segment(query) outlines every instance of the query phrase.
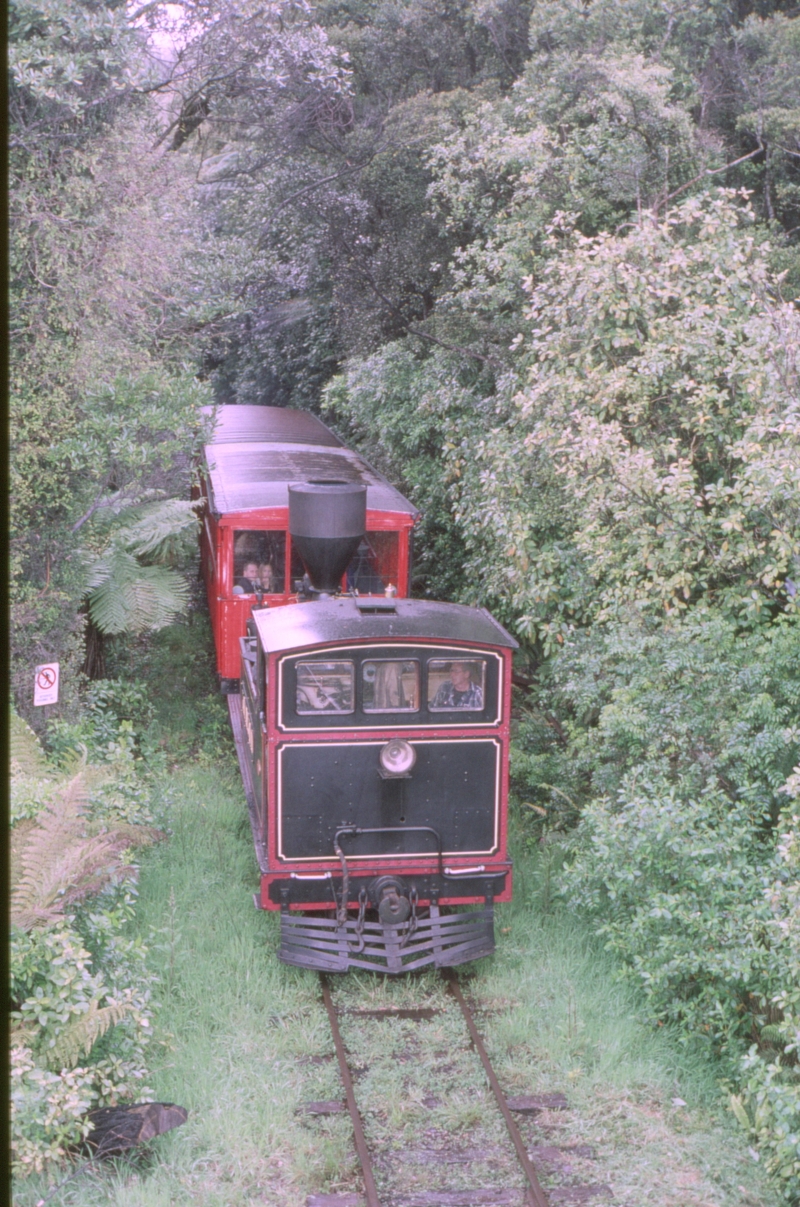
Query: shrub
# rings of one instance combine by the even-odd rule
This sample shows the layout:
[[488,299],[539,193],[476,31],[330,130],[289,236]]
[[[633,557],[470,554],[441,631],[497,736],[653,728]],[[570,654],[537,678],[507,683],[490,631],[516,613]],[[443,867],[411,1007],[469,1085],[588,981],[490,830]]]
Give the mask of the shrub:
[[[723,1060],[723,1069],[737,1093],[731,1093],[731,1108],[765,1156],[765,1163],[790,1203],[800,1202],[800,902],[800,817],[785,817],[788,827],[778,844],[745,799],[734,803],[719,788],[710,786],[694,799],[682,798],[674,786],[632,773],[625,780],[615,803],[606,796],[589,804],[567,845],[572,859],[560,874],[560,889],[571,907],[593,917],[609,949],[619,957],[623,974],[637,982],[644,992],[653,1022],[677,1024],[686,1042],[702,1045]],[[786,785],[787,792],[796,790],[800,775]]]
[[[121,932],[122,921],[130,912],[110,904],[86,917],[69,917],[57,928],[27,932],[13,930],[10,955],[12,1000],[17,1007],[12,1013],[12,1162],[15,1176],[24,1176],[60,1159],[87,1134],[86,1111],[95,1106],[148,1097],[145,1060],[152,1027],[151,991],[155,978],[146,968],[146,951],[139,941],[126,938]],[[85,947],[82,931],[106,931],[95,958]]]
[[654,1020],[676,1022],[686,1033],[736,1062],[752,1036],[762,999],[778,990],[769,941],[771,911],[762,891],[770,864],[770,848],[763,843],[747,807],[734,804],[719,790],[708,790],[696,800],[682,801],[672,786],[638,781],[631,775],[614,806],[606,797],[587,808],[571,842],[573,862],[562,874],[562,888],[573,907],[593,915],[609,949],[620,956],[624,970],[643,987]]
[[88,1124],[84,1116],[96,1099],[91,1089],[93,1077],[86,1067],[77,1067],[57,1074],[37,1066],[31,1051],[23,1045],[13,1045],[11,1052],[11,1093],[12,1169],[17,1178],[43,1172],[49,1165],[62,1159],[68,1146],[74,1145],[89,1132]]
[[521,796],[559,817],[564,811],[564,792],[577,808],[601,796],[615,797],[625,777],[635,774],[670,784],[683,799],[700,797],[707,789],[722,788],[733,802],[748,802],[753,818],[774,825],[787,801],[784,783],[800,753],[800,616],[793,614],[763,630],[746,631],[712,611],[697,610],[687,617],[657,625],[633,614],[615,624],[570,636],[557,656],[541,667],[518,727],[512,766],[515,786]]
[[[731,1097],[731,1105],[739,1121],[751,1134],[765,1156],[767,1168],[784,1186],[787,1200],[800,1203],[800,1041],[800,817],[795,813],[786,817],[788,827],[777,847],[777,858],[784,874],[770,885],[765,894],[774,915],[769,927],[774,975],[780,987],[769,1002],[776,1020],[761,1029],[760,1044],[754,1044],[742,1061],[742,1093]],[[800,773],[796,772],[786,787],[796,796],[800,796]]]
[[78,722],[53,721],[48,728],[47,743],[52,757],[59,763],[67,762],[84,747],[93,761],[114,762],[127,753],[132,755],[138,751],[144,732],[153,720],[154,709],[144,684],[115,680],[98,680],[91,684],[86,695],[86,709]]
[[16,1177],[40,1171],[61,1158],[87,1134],[86,1112],[93,1106],[146,1096],[146,1051],[151,1031],[153,975],[147,970],[145,946],[128,933],[134,920],[136,868],[128,862],[133,848],[153,841],[158,832],[124,819],[125,791],[144,792],[136,778],[131,755],[98,768],[84,767],[69,777],[45,760],[34,734],[16,718],[12,718],[12,779],[32,806],[11,830],[12,866],[10,977],[12,1004],[12,1162]]

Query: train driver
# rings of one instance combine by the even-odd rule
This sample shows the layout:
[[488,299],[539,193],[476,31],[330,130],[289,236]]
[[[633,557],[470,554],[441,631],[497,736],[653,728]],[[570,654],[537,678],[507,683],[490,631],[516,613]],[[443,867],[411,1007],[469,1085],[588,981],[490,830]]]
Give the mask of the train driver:
[[483,693],[481,685],[472,681],[470,664],[466,662],[452,661],[449,668],[449,678],[442,683],[430,703],[430,707],[437,709],[445,709],[449,708],[478,710],[483,708]]

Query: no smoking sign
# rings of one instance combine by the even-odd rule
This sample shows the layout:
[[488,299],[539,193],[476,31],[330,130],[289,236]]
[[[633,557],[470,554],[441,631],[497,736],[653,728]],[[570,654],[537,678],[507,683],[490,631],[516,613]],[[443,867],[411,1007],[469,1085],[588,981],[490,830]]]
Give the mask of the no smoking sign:
[[34,694],[34,706],[53,704],[58,702],[59,684],[60,673],[59,668],[59,663],[37,665],[35,671]]

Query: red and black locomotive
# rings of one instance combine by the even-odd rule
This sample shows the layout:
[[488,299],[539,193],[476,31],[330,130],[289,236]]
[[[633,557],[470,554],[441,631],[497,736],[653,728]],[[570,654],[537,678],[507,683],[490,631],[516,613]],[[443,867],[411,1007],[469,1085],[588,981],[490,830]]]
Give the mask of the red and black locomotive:
[[231,406],[218,411],[213,442],[205,447],[203,562],[215,636],[218,670],[228,701],[261,875],[257,907],[281,912],[280,958],[289,963],[331,972],[363,967],[396,974],[431,964],[450,967],[493,951],[493,904],[511,897],[511,865],[507,855],[508,744],[513,639],[484,609],[409,599],[411,532],[417,512],[406,499],[311,415],[279,408]]

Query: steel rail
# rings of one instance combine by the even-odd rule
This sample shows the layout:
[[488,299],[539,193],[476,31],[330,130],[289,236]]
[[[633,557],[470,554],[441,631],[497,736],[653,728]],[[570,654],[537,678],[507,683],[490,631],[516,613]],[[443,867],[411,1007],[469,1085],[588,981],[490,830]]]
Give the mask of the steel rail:
[[[526,1207],[550,1207],[549,1199],[539,1181],[522,1136],[512,1115],[469,1006],[463,994],[456,972],[452,969],[441,969],[442,975],[449,991],[459,1005],[473,1045],[480,1058],[496,1101],[515,1149],[517,1157],[528,1183],[525,1192]],[[355,1145],[362,1170],[366,1196],[367,1207],[381,1207],[374,1178],[370,1156],[355,1096],[354,1087],[338,1022],[338,1018],[326,974],[321,972],[319,976],[324,1002],[328,1016],[354,1134]]]
[[489,1082],[515,1148],[519,1162],[522,1167],[528,1181],[526,1199],[530,1207],[550,1207],[549,1201],[540,1183],[521,1134],[508,1106],[505,1096],[495,1073],[470,1009],[463,995],[456,973],[450,969],[443,969],[442,973],[450,992],[459,1004],[474,1046],[480,1057]]
[[326,975],[320,972],[320,982],[324,1001],[328,1015],[342,1081],[345,1089],[347,1104],[353,1128],[356,1149],[362,1169],[367,1203],[367,1207],[381,1207],[378,1196],[365,1135],[356,1101],[352,1077],[348,1066],[344,1045],[338,1023],[338,1019]]

